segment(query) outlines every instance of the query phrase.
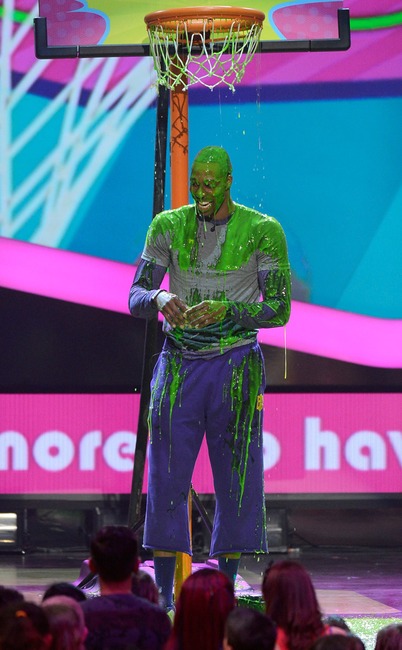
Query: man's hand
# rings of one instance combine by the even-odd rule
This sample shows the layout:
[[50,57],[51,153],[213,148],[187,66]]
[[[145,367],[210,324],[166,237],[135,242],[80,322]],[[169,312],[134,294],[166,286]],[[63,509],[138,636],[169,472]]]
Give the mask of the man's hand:
[[168,322],[173,327],[182,327],[186,326],[187,322],[185,317],[185,313],[187,309],[187,305],[176,295],[166,291],[162,291],[153,299],[158,309],[164,316]]
[[201,328],[221,321],[224,319],[227,309],[226,305],[218,301],[206,300],[190,308],[186,312],[186,323],[187,327],[196,328]]

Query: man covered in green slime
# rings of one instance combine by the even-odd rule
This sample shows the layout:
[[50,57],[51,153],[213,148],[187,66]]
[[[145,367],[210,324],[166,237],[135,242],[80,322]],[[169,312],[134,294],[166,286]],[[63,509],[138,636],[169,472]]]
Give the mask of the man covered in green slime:
[[[191,554],[187,501],[195,462],[205,433],[214,480],[216,503],[210,555],[218,558],[218,566],[234,580],[242,553],[267,552],[263,468],[262,415],[265,380],[263,357],[257,339],[258,328],[284,326],[290,317],[290,272],[285,235],[277,220],[234,202],[231,197],[232,169],[228,153],[220,147],[208,145],[197,154],[191,170],[190,189],[195,204],[163,212],[154,218],[148,230],[145,246],[130,292],[129,305],[132,316],[147,318],[157,317],[158,311],[163,314],[166,339],[153,373],[149,419],[150,433],[148,494],[143,546],[153,550],[156,582],[161,590],[167,609],[172,607],[176,552]],[[160,290],[160,285],[167,270],[170,278],[170,291]]]

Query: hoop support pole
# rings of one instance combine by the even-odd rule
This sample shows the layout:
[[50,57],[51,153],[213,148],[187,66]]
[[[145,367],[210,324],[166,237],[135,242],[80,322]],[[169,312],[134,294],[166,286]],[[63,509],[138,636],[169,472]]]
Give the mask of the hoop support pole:
[[[184,205],[188,204],[188,161],[189,157],[188,150],[189,137],[188,130],[188,94],[183,85],[177,84],[170,94],[170,116],[171,120],[170,131],[171,178],[171,208],[178,208]],[[172,68],[175,68],[174,74],[176,75],[178,68],[173,64]]]

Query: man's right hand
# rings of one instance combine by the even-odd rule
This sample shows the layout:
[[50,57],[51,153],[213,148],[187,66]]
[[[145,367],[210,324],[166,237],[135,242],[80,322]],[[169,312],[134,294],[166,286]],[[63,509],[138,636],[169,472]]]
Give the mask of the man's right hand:
[[163,315],[172,327],[184,327],[186,323],[185,313],[187,309],[187,305],[176,295],[163,290],[158,293],[154,300],[155,303],[158,309]]

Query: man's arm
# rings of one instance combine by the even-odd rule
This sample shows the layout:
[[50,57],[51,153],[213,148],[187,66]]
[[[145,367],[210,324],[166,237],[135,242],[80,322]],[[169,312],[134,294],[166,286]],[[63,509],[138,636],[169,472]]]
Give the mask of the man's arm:
[[283,326],[288,322],[290,316],[291,302],[291,278],[286,239],[282,226],[276,219],[269,218],[261,224],[261,229],[259,233],[258,260],[257,265],[258,283],[262,299],[259,303],[250,304],[237,302],[229,302],[227,314],[236,322],[247,328],[269,328]]
[[141,258],[129,293],[129,309],[131,314],[136,317],[145,318],[153,318],[157,317],[158,309],[155,300],[156,296],[160,293],[160,285],[166,272],[166,268],[158,265],[154,262]]
[[129,295],[129,309],[131,314],[136,317],[151,319],[157,316],[158,310],[162,313],[168,322],[173,327],[179,326],[183,327],[186,323],[184,315],[187,308],[184,302],[179,299],[176,295],[159,288],[167,269],[163,266],[158,265],[154,262],[141,258],[141,260],[134,278]]
[[283,326],[288,322],[290,316],[291,302],[290,271],[286,265],[284,269],[278,269],[273,272],[267,271],[260,271],[258,275],[259,284],[262,295],[262,301],[257,303],[252,304],[235,302],[229,302],[227,308],[227,314],[236,322],[250,329],[263,327],[268,328]]

